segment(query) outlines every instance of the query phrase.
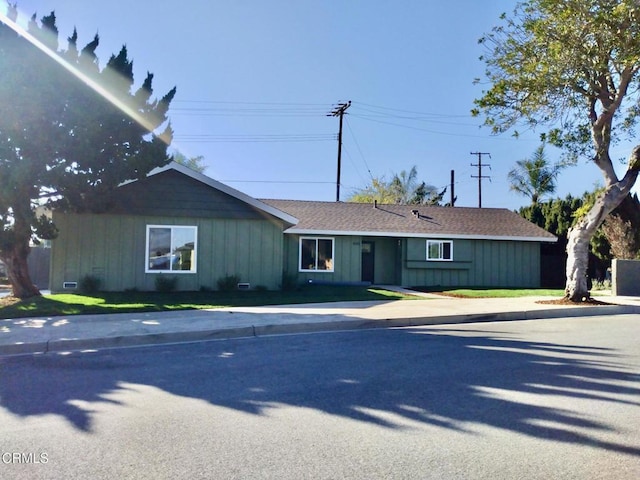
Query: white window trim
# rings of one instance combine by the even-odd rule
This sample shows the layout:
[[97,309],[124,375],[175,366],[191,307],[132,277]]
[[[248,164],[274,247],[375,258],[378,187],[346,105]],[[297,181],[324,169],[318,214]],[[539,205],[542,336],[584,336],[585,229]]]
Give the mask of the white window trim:
[[[306,236],[299,238],[299,245],[298,268],[299,273],[300,272],[327,273],[332,273],[335,269],[335,237],[314,237]],[[315,251],[316,266],[317,268],[318,256],[318,240],[330,240],[332,248],[331,257],[331,269],[325,269],[321,270],[317,269],[303,269],[301,265],[302,263],[302,251],[303,253],[302,244],[303,240],[316,240],[316,253]]]
[[[453,261],[454,255],[453,244],[453,240],[426,240],[426,261],[434,261],[449,262]],[[430,248],[431,244],[439,244],[439,258],[432,258],[429,256]],[[442,258],[443,254],[443,244],[449,244],[450,248],[450,258]]]
[[[198,227],[194,225],[165,225],[151,224],[146,226],[145,255],[145,273],[160,274],[160,273],[181,274],[193,274],[197,273],[198,245]],[[149,234],[151,228],[167,228],[172,230],[171,236],[172,242],[173,242],[173,229],[176,228],[190,228],[194,230],[194,266],[192,270],[167,270],[149,269]],[[174,247],[173,243],[172,243],[170,247],[170,251],[173,251]]]

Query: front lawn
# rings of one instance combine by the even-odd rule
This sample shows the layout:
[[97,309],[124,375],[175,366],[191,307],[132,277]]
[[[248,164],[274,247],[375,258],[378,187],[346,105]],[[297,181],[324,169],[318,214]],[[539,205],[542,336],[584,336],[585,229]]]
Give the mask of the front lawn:
[[[240,306],[253,306],[350,301],[393,300],[416,299],[420,297],[379,289],[355,286],[317,286],[304,286],[296,290],[286,291],[180,292],[163,293],[155,292],[104,292],[93,294],[55,294],[24,300],[20,300],[10,297],[0,298],[0,319],[31,317],[89,314],[124,313],[194,309],[207,309]],[[564,290],[560,289],[453,289],[445,290],[429,291],[446,296],[470,298],[510,298],[532,296],[543,296],[564,297]]]
[[251,306],[330,302],[413,299],[418,298],[384,290],[362,287],[340,286],[306,286],[294,291],[251,291],[217,292],[173,292],[169,293],[149,292],[105,292],[93,294],[55,294],[23,300],[12,298],[0,299],[0,319],[13,318],[86,314],[129,313],[151,311],[163,311],[193,309],[206,309],[239,306]]
[[512,298],[536,296],[543,296],[564,297],[564,289],[454,289],[452,290],[444,290],[433,293],[438,293],[449,296],[469,298]]

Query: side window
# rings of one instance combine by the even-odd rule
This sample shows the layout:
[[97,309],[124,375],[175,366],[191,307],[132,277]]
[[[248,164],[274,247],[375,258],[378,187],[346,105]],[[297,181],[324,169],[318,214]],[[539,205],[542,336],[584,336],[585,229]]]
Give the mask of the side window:
[[436,261],[453,261],[453,241],[427,240],[426,251],[426,259]]
[[317,271],[334,272],[334,238],[309,237],[300,237],[299,256],[299,271]]
[[146,239],[146,272],[175,272],[196,273],[197,245],[197,226],[176,226],[148,225]]

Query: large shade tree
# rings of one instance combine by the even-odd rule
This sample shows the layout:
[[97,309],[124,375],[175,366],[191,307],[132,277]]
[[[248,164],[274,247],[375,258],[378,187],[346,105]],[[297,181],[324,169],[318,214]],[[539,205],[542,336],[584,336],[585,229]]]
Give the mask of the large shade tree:
[[575,223],[568,234],[566,281],[566,296],[575,302],[588,297],[587,276],[589,240],[610,212],[626,197],[636,181],[640,167],[640,147],[633,148],[626,162],[626,170],[621,179],[616,173],[610,153],[611,147],[632,132],[640,113],[638,71],[640,67],[640,7],[636,0],[529,0],[518,4],[511,15],[504,15],[501,24],[480,40],[487,48],[487,54],[482,58],[486,65],[486,77],[490,85],[475,102],[474,114],[483,114],[486,122],[497,133],[514,129],[523,124],[527,128],[544,128],[543,138],[562,149],[572,161],[587,158],[601,171],[604,178],[604,188],[590,210]]
[[142,177],[155,167],[168,163],[167,145],[171,138],[171,130],[166,116],[175,88],[159,100],[152,100],[152,75],[148,73],[140,88],[133,90],[133,66],[124,47],[101,68],[95,53],[99,40],[97,36],[83,48],[78,48],[76,31],[72,34],[65,49],[59,49],[55,14],[51,13],[39,22],[33,16],[25,31],[18,26],[18,9],[9,3],[6,15],[0,15],[0,105],[4,106],[0,119],[0,259],[5,263],[14,296],[24,298],[40,294],[28,275],[27,260],[31,242],[44,238],[54,238],[57,229],[46,216],[35,214],[41,206],[80,211],[99,211],[108,207],[114,189],[124,181]]

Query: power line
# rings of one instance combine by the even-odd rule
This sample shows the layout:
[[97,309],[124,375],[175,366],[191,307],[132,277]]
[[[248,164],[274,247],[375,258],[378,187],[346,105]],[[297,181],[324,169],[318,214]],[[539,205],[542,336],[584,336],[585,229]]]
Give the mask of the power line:
[[354,170],[363,183],[366,183],[366,181],[362,176],[359,170],[356,166],[355,162],[348,149],[344,146],[343,145],[343,149],[345,153],[351,162],[354,168]]
[[182,115],[195,116],[228,117],[318,117],[323,113],[319,110],[303,110],[281,109],[240,109],[186,108],[174,108],[170,110],[172,114],[178,116]]
[[228,183],[253,183],[276,184],[333,184],[333,181],[314,181],[292,180],[231,180],[220,180],[221,182]]
[[184,134],[174,136],[175,140],[181,143],[244,143],[267,142],[310,142],[335,141],[337,135],[333,134],[234,134],[222,134],[218,135],[212,134]]
[[447,121],[440,117],[429,117],[427,118],[419,116],[412,116],[372,112],[369,113],[354,115],[360,118],[371,120],[380,119],[392,119],[412,121],[427,123],[436,123],[440,125],[468,126],[477,127],[478,123],[463,123],[460,121]]
[[[176,100],[172,103],[170,114],[176,116],[199,117],[240,117],[299,118],[312,117],[317,118],[326,113],[325,104],[315,103],[227,101],[188,99],[190,100]],[[351,102],[357,108],[357,112],[350,112],[351,116],[367,121],[396,127],[439,135],[473,138],[486,138],[486,135],[467,134],[460,132],[449,132],[438,129],[423,128],[421,124],[437,122],[439,126],[449,125],[457,127],[479,127],[479,125],[467,122],[462,123],[454,119],[470,119],[472,115],[443,114],[430,112],[426,112],[374,105],[362,102]],[[206,141],[211,142],[263,142],[267,140],[262,136],[256,135],[250,135],[244,140],[234,138],[212,137],[208,138],[191,136],[187,138],[183,136],[177,135],[176,140],[181,138],[188,142]],[[329,138],[300,138],[280,139],[270,141],[323,141]],[[514,140],[510,137],[494,137],[498,140]]]
[[172,103],[171,112],[180,115],[205,116],[267,116],[271,117],[290,116],[320,116],[324,111],[326,104],[279,102],[250,102],[218,101],[196,100],[177,100]]
[[[429,129],[391,122],[370,118],[366,116],[355,114],[350,115],[355,118],[360,118],[372,122],[383,124],[390,125],[407,129],[430,133],[440,135],[452,136],[459,137],[482,138],[486,138],[486,136],[478,135],[473,135],[457,133],[446,132],[433,130]],[[495,138],[501,138],[500,136]]]
[[207,100],[195,99],[181,100],[175,99],[177,100],[172,101],[172,104],[177,103],[188,103],[205,104],[228,105],[248,105],[283,106],[309,106],[326,107],[326,103],[308,103],[286,102],[261,102],[239,101],[229,101]]
[[454,115],[450,114],[446,114],[432,113],[416,111],[412,110],[400,109],[394,107],[390,107],[378,106],[361,102],[352,102],[357,106],[364,106],[379,110],[387,110],[391,111],[407,113],[416,114],[422,116],[431,116],[445,118],[469,118],[473,117],[469,114],[461,115],[463,114],[458,114]]
[[350,133],[357,148],[360,154],[360,156],[372,180],[374,178],[365,157],[352,129],[350,123],[347,118],[346,123]]

